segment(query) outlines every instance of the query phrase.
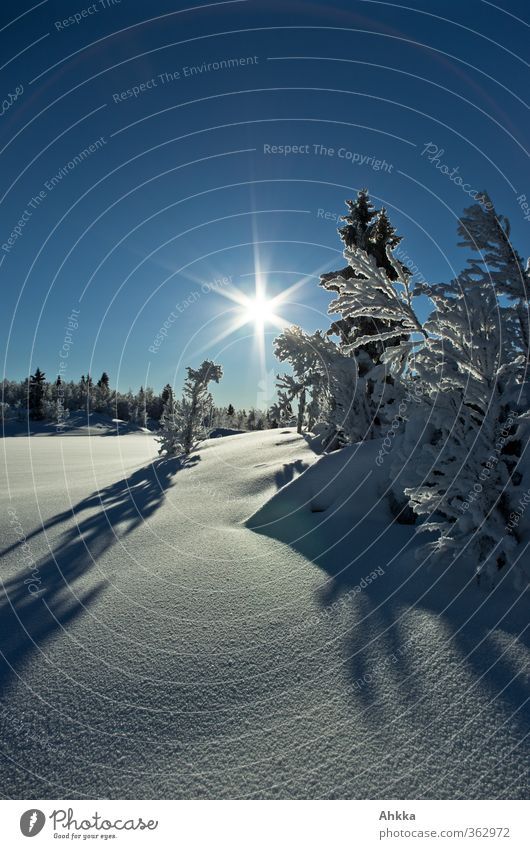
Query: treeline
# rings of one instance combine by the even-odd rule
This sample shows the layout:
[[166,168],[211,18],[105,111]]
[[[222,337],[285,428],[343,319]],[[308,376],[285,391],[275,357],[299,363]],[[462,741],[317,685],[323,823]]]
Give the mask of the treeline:
[[[3,422],[32,420],[55,423],[59,426],[65,424],[73,412],[95,413],[133,423],[146,428],[157,429],[165,406],[172,394],[172,387],[168,383],[159,394],[151,387],[140,387],[139,391],[122,393],[111,387],[109,376],[105,371],[96,382],[90,375],[81,375],[80,381],[63,381],[60,376],[49,382],[44,372],[37,368],[34,373],[21,381],[2,380],[1,387],[0,414]],[[207,411],[207,426],[211,429],[221,427],[239,430],[262,430],[276,425],[271,421],[267,412],[254,409],[237,409],[230,403],[226,408],[213,405]]]

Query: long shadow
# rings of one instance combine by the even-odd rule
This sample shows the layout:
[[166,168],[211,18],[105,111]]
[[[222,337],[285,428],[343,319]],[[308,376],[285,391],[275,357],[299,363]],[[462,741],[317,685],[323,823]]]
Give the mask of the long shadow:
[[[16,574],[3,582],[0,591],[0,692],[4,692],[31,655],[39,651],[48,639],[62,630],[99,597],[105,586],[105,580],[95,581],[89,572],[99,558],[121,538],[129,534],[151,516],[163,502],[166,492],[178,471],[199,461],[199,454],[185,459],[177,458],[158,460],[136,471],[132,475],[93,493],[69,509],[57,514],[23,538],[0,552],[0,557],[18,550],[27,565]],[[27,561],[30,541],[53,529],[59,530],[60,536],[50,553],[33,564]]]
[[309,464],[300,459],[288,463],[284,463],[281,469],[276,472],[275,477],[275,482],[278,489],[279,489],[292,481],[296,474],[301,474],[308,466]]
[[[420,567],[415,558],[418,539],[413,528],[395,524],[389,514],[383,521],[364,520],[356,526],[350,514],[336,505],[318,512],[311,509],[311,502],[296,495],[298,480],[277,496],[273,511],[267,505],[247,522],[247,526],[253,531],[273,538],[289,546],[326,573],[328,579],[317,597],[323,613],[339,610],[343,628],[345,619],[350,623],[341,650],[348,659],[351,682],[364,682],[351,690],[357,698],[377,714],[379,696],[386,677],[401,682],[405,700],[411,704],[426,695],[425,686],[417,674],[417,659],[432,650],[434,665],[436,652],[445,650],[449,656],[462,659],[493,700],[497,699],[518,715],[513,719],[527,730],[530,726],[530,691],[524,682],[524,669],[514,668],[513,655],[501,647],[512,639],[530,648],[530,592],[518,593],[503,586],[489,593],[476,586],[473,578],[466,586],[456,561],[451,567],[453,577],[439,579],[440,572],[425,565]],[[434,632],[445,637],[431,646],[410,643],[406,626],[407,614],[415,610],[424,611],[440,621]],[[369,634],[380,634],[369,651],[364,650]],[[363,586],[361,582],[379,567],[384,571]],[[392,559],[402,545],[404,550],[397,563]],[[374,669],[374,655],[380,658],[379,668]],[[300,491],[305,487],[301,478]],[[502,630],[503,640],[497,639]]]

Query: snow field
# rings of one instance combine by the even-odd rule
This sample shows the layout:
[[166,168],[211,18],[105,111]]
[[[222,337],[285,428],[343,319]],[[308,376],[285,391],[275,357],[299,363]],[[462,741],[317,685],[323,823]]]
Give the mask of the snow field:
[[[489,597],[415,561],[415,528],[394,524],[381,493],[387,471],[376,466],[377,441],[317,458],[306,440],[291,429],[235,435],[202,443],[187,464],[159,460],[151,435],[4,440],[6,483],[2,486],[3,594],[0,646],[7,659],[2,671],[3,782],[13,797],[172,798],[330,798],[517,798],[527,796],[528,646],[523,633],[528,605],[504,586]],[[31,596],[24,582],[34,571],[43,592]]]

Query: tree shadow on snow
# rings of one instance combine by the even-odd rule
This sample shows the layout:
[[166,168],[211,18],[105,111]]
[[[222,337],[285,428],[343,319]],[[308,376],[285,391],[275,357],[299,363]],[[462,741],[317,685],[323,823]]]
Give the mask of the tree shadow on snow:
[[275,475],[275,482],[278,489],[279,489],[292,481],[296,475],[301,474],[309,465],[309,464],[300,459],[288,463],[284,463],[281,470],[278,470]]
[[[466,586],[457,562],[450,568],[451,576],[440,579],[440,573],[415,559],[418,542],[425,542],[425,535],[418,538],[413,527],[396,525],[388,512],[387,523],[364,519],[356,525],[346,511],[329,507],[315,512],[310,502],[301,507],[299,501],[286,490],[282,516],[278,507],[272,513],[266,504],[246,525],[255,532],[274,538],[292,548],[325,573],[326,581],[317,593],[323,623],[337,622],[337,636],[345,636],[338,644],[349,670],[352,698],[363,703],[376,715],[387,712],[383,719],[390,720],[389,701],[383,697],[390,687],[401,700],[402,707],[410,706],[409,718],[414,721],[415,707],[430,700],[429,688],[444,684],[434,674],[429,684],[423,671],[436,668],[437,656],[453,658],[454,666],[443,670],[448,677],[468,672],[494,706],[500,700],[514,716],[513,722],[527,731],[530,727],[530,693],[524,682],[524,668],[516,668],[513,653],[505,649],[511,639],[530,648],[529,591],[519,594],[505,586],[488,593],[471,580]],[[323,638],[329,639],[329,631],[323,630]]]
[[[0,692],[4,692],[32,654],[42,652],[42,660],[46,661],[44,644],[52,637],[61,633],[101,595],[108,581],[94,574],[98,559],[109,549],[152,516],[162,503],[175,475],[182,469],[196,464],[200,459],[199,454],[185,458],[159,459],[115,483],[96,491],[67,510],[57,514],[19,541],[0,552],[0,557],[17,550],[25,566],[13,576],[3,581],[0,590]],[[51,544],[49,554],[33,563],[28,560],[31,542],[54,530],[60,533],[59,539]]]

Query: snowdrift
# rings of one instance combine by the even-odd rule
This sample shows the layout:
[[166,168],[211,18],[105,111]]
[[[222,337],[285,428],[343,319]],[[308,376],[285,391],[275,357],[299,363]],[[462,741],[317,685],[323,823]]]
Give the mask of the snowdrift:
[[[159,458],[154,437],[126,434],[114,439],[5,439],[0,492],[0,530],[4,543],[0,605],[0,686],[5,697],[5,751],[0,778],[17,798],[442,798],[528,798],[527,761],[529,727],[527,601],[463,585],[413,559],[417,541],[414,527],[395,525],[379,490],[382,473],[374,462],[377,445],[366,444],[317,458],[304,436],[272,429],[202,442],[187,464]],[[27,580],[37,581],[39,596],[29,594]]]

